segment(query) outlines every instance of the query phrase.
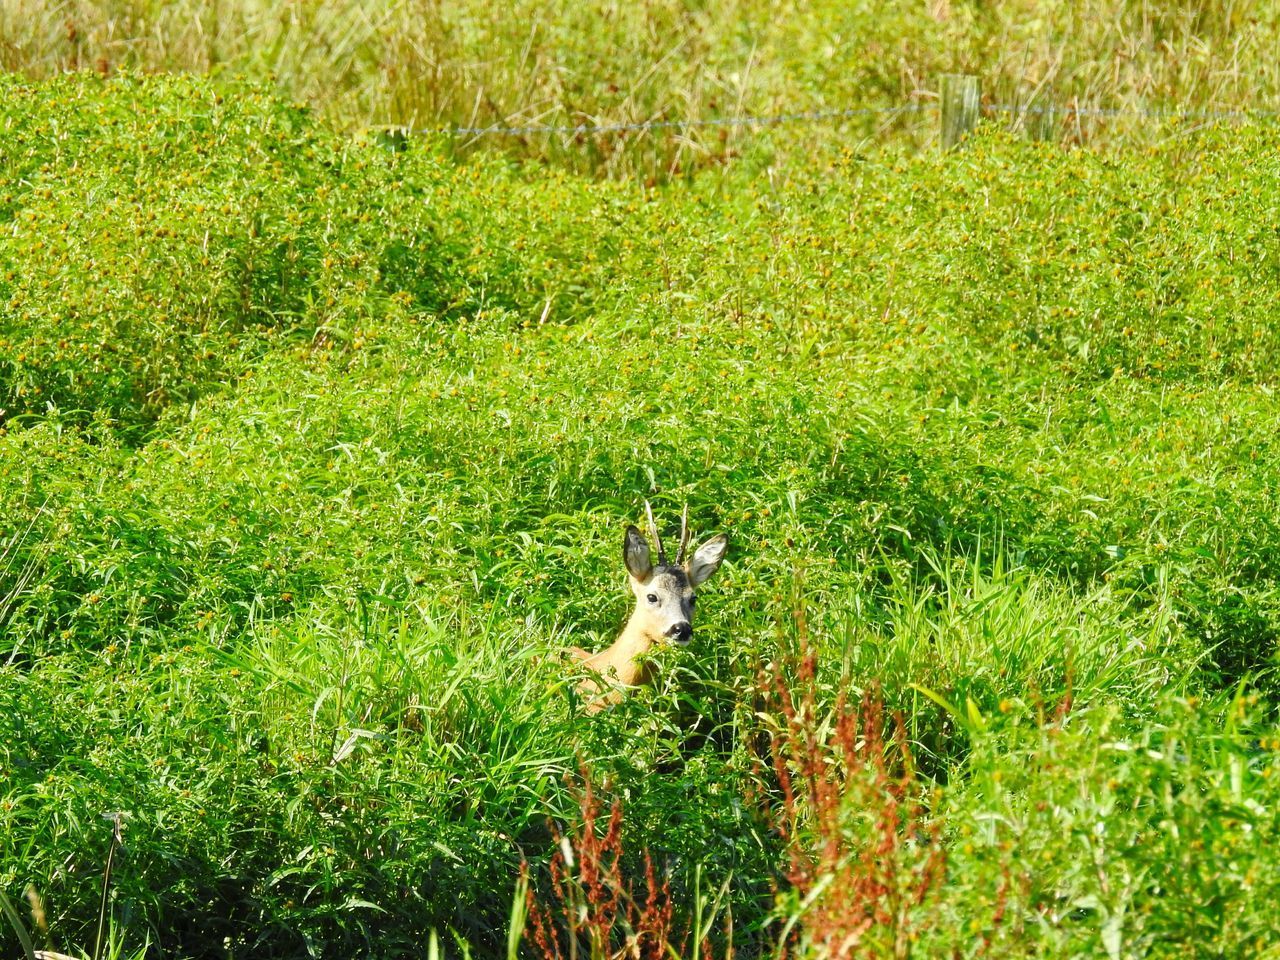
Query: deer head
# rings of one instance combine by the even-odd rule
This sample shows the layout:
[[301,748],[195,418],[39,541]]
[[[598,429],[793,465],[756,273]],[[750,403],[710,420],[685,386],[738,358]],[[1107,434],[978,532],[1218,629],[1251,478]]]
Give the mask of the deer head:
[[696,598],[696,589],[716,572],[727,550],[727,535],[720,534],[709,539],[687,557],[689,535],[687,506],[683,515],[680,544],[673,564],[669,563],[650,508],[646,502],[646,512],[650,534],[658,554],[656,566],[653,561],[649,542],[634,525],[628,526],[624,538],[624,560],[637,606],[627,627],[652,642],[669,642],[683,647],[692,639],[692,621]]
[[576,647],[567,651],[593,675],[582,680],[579,689],[590,698],[585,709],[591,714],[620,701],[628,688],[651,682],[647,656],[656,645],[667,643],[684,646],[691,640],[696,589],[718,569],[728,547],[726,534],[711,537],[688,557],[688,512],[685,508],[680,543],[674,563],[669,563],[650,508],[646,502],[649,533],[658,554],[655,565],[649,540],[634,526],[628,526],[624,535],[623,556],[636,606],[622,632],[611,646],[593,654]]

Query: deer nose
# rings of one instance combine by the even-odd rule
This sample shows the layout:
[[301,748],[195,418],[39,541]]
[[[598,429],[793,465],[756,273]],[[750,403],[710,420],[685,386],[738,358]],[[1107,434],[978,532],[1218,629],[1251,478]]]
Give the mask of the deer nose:
[[692,634],[692,629],[691,625],[687,620],[673,624],[667,631],[667,636],[676,643],[684,644],[690,641]]

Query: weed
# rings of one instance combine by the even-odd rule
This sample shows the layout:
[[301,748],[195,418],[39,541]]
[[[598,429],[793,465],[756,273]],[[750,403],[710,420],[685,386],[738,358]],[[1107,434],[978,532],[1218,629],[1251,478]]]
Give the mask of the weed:
[[786,883],[779,895],[779,912],[784,921],[780,955],[835,957],[866,956],[908,957],[928,917],[928,901],[946,875],[941,822],[927,814],[920,798],[925,789],[916,776],[901,717],[896,717],[891,741],[884,740],[885,718],[879,697],[873,692],[852,705],[841,694],[827,713],[818,701],[816,654],[802,648],[796,662],[761,680],[768,717],[778,718],[768,744],[781,801],[770,814],[789,851]]
[[[619,956],[658,960],[671,956],[713,957],[709,933],[720,911],[725,889],[715,899],[706,899],[696,883],[693,894],[696,905],[685,912],[684,931],[678,931],[669,875],[660,880],[650,852],[644,851],[639,875],[629,874],[622,836],[623,800],[615,798],[602,824],[603,806],[587,768],[583,767],[574,790],[579,804],[579,817],[572,834],[552,833],[557,847],[548,864],[549,878],[544,895],[529,881],[528,866],[522,876],[525,891],[529,943],[546,960],[582,957],[594,960]],[[731,944],[723,955],[732,958]]]

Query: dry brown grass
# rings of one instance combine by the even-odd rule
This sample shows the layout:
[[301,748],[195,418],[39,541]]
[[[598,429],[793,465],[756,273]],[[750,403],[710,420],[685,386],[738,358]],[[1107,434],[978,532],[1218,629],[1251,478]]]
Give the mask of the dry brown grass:
[[[286,95],[311,103],[339,126],[408,125],[413,127],[612,123],[932,102],[939,73],[958,70],[980,74],[990,103],[1054,103],[1133,110],[1167,107],[1209,109],[1271,107],[1280,91],[1280,15],[1270,2],[1194,0],[1158,4],[1128,0],[973,2],[938,0],[910,4],[777,0],[600,0],[554,5],[518,0],[508,4],[422,0],[176,0],[66,0],[6,0],[0,8],[0,68],[38,76],[69,69],[226,72],[272,79]],[[725,161],[742,149],[740,130],[714,127],[590,137],[554,133],[501,137],[502,146],[516,153],[609,174],[663,175]],[[852,121],[851,137],[878,137],[890,132],[916,141],[933,136],[930,118],[913,115]],[[1132,118],[1075,127],[1078,137],[1124,139],[1144,125]],[[781,144],[829,132],[793,129],[774,140]]]

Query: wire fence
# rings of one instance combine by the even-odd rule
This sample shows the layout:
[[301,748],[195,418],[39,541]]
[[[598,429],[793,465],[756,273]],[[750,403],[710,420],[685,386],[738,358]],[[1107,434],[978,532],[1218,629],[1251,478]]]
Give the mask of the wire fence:
[[1254,110],[1190,110],[1170,108],[1091,108],[1068,105],[1064,106],[990,104],[982,106],[982,111],[989,114],[1006,113],[1037,116],[1052,115],[1110,118],[1126,117],[1165,120],[1273,120],[1280,115],[1280,111],[1258,109]]
[[715,127],[759,127],[808,122],[827,122],[863,116],[886,115],[919,112],[934,108],[933,104],[905,104],[894,107],[871,107],[785,113],[761,116],[745,116],[646,121],[625,123],[563,125],[542,125],[536,124],[517,126],[494,125],[482,127],[444,127],[410,132],[457,136],[526,136],[536,134],[588,135],[593,134]]
[[[827,123],[863,117],[891,117],[924,112],[938,112],[941,108],[939,102],[917,102],[892,106],[789,112],[775,114],[608,123],[453,126],[399,130],[403,135],[429,135],[459,138],[520,137],[551,135],[578,137],[612,134],[709,128],[759,128],[808,123]],[[986,116],[998,116],[1071,119],[1076,118],[1107,119],[1128,118],[1148,120],[1218,122],[1275,121],[1280,114],[1277,110],[1228,110],[1160,108],[1118,108],[1084,107],[1072,104],[1052,105],[982,104],[979,111]]]

